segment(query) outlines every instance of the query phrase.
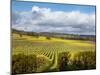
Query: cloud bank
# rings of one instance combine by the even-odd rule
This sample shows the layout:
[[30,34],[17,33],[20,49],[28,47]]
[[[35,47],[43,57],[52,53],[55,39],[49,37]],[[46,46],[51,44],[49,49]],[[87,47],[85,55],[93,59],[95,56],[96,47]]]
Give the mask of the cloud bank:
[[55,32],[62,33],[77,34],[94,35],[95,35],[95,13],[87,14],[89,13],[83,13],[79,11],[69,11],[71,12],[63,11],[52,11],[52,9],[48,8],[42,8],[37,6],[33,6],[31,11],[15,12],[12,13],[12,28],[14,28],[20,30],[28,31],[41,32]]

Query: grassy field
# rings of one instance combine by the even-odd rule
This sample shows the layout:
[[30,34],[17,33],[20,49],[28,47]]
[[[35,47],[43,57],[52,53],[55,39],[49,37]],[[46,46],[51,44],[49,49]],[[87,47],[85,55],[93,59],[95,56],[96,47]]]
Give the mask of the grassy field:
[[[75,55],[79,52],[95,51],[95,43],[91,41],[74,40],[67,40],[55,38],[51,38],[50,40],[46,39],[46,37],[39,36],[41,37],[37,38],[33,36],[24,35],[21,37],[20,38],[19,34],[17,34],[13,33],[12,36],[12,55],[16,55],[20,54],[29,55],[35,54],[38,59],[37,58],[37,63],[39,63],[38,66],[37,70],[34,72],[39,72],[54,71],[58,71],[58,62],[59,54],[65,52],[69,52],[70,54],[70,58],[68,59],[73,60],[74,60]],[[42,64],[39,62],[43,61]]]

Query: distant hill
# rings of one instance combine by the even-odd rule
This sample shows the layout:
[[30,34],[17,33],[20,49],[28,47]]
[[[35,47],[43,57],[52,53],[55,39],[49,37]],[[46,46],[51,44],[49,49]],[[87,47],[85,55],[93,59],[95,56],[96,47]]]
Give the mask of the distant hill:
[[71,34],[62,33],[50,32],[41,32],[37,33],[37,32],[26,31],[20,30],[12,29],[12,33],[16,33],[24,35],[37,36],[43,36],[48,37],[46,36],[51,37],[64,39],[68,39],[79,40],[86,40],[95,41],[96,39],[96,35],[85,35]]

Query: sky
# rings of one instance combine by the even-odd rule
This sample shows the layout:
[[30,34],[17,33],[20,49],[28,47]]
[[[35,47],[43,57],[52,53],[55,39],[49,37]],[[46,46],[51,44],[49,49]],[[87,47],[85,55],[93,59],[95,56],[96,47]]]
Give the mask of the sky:
[[80,5],[64,4],[48,3],[31,2],[25,2],[13,1],[12,4],[12,28],[20,30],[30,31],[39,32],[53,32],[64,33],[73,34],[90,35],[95,35],[95,6],[84,5]]

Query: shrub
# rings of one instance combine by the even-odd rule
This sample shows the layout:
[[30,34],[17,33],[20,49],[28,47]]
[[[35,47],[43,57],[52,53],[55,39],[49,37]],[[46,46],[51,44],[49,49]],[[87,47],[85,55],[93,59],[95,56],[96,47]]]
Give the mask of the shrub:
[[62,52],[64,53],[60,53],[58,59],[58,66],[60,71],[67,71],[68,69],[68,65],[70,56],[69,52]]
[[96,67],[96,55],[94,51],[87,51],[85,52],[80,52],[76,55],[73,57],[75,57],[73,62],[72,63],[74,64],[72,64],[74,68],[74,69],[79,70],[93,69],[97,68]]
[[36,56],[34,55],[29,55],[20,54],[16,55],[13,55],[12,62],[12,72],[13,74],[17,74],[30,73],[35,72],[36,68]]

